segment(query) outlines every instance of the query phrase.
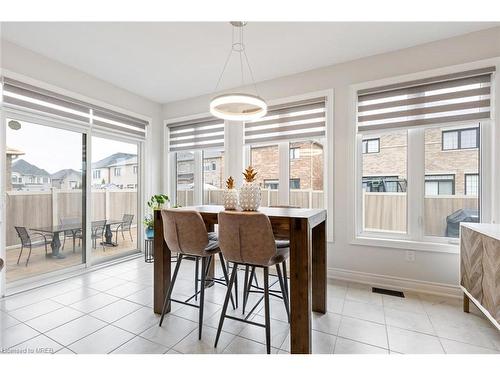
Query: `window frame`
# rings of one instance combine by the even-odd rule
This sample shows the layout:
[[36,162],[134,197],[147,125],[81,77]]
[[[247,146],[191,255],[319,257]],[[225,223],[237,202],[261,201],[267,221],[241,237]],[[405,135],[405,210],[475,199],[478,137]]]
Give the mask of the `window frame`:
[[[364,155],[367,154],[376,154],[380,153],[380,137],[376,137],[378,138],[373,138],[363,139],[362,144],[362,151]],[[375,141],[377,142],[377,151],[368,152],[368,143]]]
[[[456,194],[456,175],[453,173],[441,173],[439,174],[426,174],[424,177],[424,195],[425,193],[425,184],[428,182],[437,182],[438,184],[438,194],[436,195],[451,195],[449,194],[440,194],[440,182],[452,182],[452,192],[451,196]],[[452,177],[448,179],[445,179],[427,180],[427,177],[438,177],[436,176],[445,177]]]
[[[447,151],[470,150],[472,150],[480,147],[480,127],[478,128],[473,127],[469,127],[467,128],[453,129],[447,130],[443,130],[441,133],[441,151],[445,152]],[[469,130],[474,130],[476,134],[475,133],[476,139],[476,143],[475,147],[462,147],[461,142],[462,144],[461,138],[462,132],[467,131],[471,131]],[[457,148],[450,148],[445,149],[444,146],[444,134],[447,133],[457,133]]]
[[[456,73],[471,69],[478,69],[493,65],[496,65],[497,73],[492,74],[491,84],[493,93],[491,101],[493,112],[500,113],[500,102],[494,93],[500,92],[500,81],[498,73],[500,66],[500,58],[495,58],[460,65],[447,67],[360,83],[349,85],[349,125],[348,132],[349,136],[347,161],[349,166],[348,177],[355,188],[348,191],[348,204],[351,208],[347,214],[349,235],[351,239],[349,243],[353,245],[385,247],[400,250],[412,250],[428,252],[458,253],[458,241],[437,241],[436,238],[424,237],[422,232],[417,239],[397,237],[393,238],[386,236],[381,237],[370,233],[364,234],[360,233],[359,199],[361,186],[359,174],[359,163],[362,156],[361,148],[358,144],[360,136],[357,132],[357,91],[385,85],[397,84],[401,82],[422,79],[439,75]],[[500,132],[494,130],[496,123],[495,118],[475,122],[480,124],[480,206],[481,222],[500,222],[500,199],[493,197],[493,192],[500,187],[500,174],[494,172],[494,165],[500,165],[500,147],[495,147],[495,144],[500,144]],[[409,200],[408,205],[409,210],[415,210],[416,214],[408,217],[408,224],[413,228],[423,228],[421,214],[424,208],[419,203]],[[418,152],[409,140],[409,146],[417,152],[408,151],[408,161],[411,166],[419,160],[423,164],[424,157],[423,150]],[[412,194],[421,193],[424,187],[415,177],[412,181],[409,174],[408,189]],[[449,123],[434,125],[438,127],[451,126]],[[458,126],[467,126],[467,122],[454,124]],[[419,133],[420,129],[411,129],[407,131]],[[364,134],[375,134],[380,132],[371,131]],[[421,178],[425,177],[422,169]],[[419,136],[423,139],[423,131]]]
[[481,181],[479,173],[464,173],[464,194],[465,196],[470,195],[472,195],[467,193],[467,177],[471,177],[473,176],[477,177],[477,192],[478,192],[477,196],[480,197],[481,195],[480,193],[481,189],[481,185],[480,181]]

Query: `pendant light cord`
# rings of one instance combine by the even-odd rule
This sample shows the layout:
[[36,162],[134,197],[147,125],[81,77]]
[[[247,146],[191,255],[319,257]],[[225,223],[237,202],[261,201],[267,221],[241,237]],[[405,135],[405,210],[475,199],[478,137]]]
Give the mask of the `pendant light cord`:
[[[257,96],[259,96],[258,90],[255,81],[254,77],[245,48],[243,34],[243,26],[238,27],[239,31],[238,41],[235,44],[235,26],[232,27],[232,43],[231,48],[228,54],[226,59],[221,73],[218,79],[217,83],[213,92],[217,92],[223,77],[233,53],[234,51],[239,53],[240,66],[241,82],[241,86],[244,86],[245,83],[244,78],[244,67],[243,54],[249,71],[252,82],[253,87]],[[238,46],[238,49],[235,48]]]

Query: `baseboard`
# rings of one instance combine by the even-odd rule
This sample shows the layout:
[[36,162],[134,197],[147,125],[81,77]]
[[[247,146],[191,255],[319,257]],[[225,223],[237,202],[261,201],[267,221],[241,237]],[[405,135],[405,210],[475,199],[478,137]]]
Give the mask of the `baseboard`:
[[336,268],[328,268],[328,277],[330,278],[353,282],[356,282],[373,286],[387,288],[398,290],[418,292],[445,296],[449,297],[458,298],[462,296],[462,291],[458,285],[444,284],[411,279],[403,278],[392,276],[375,274],[349,270]]

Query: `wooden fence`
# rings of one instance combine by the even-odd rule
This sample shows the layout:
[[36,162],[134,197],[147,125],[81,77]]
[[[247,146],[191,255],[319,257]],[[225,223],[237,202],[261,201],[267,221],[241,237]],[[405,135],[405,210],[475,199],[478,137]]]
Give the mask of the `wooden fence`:
[[[363,217],[365,230],[385,231],[394,232],[406,232],[407,228],[407,200],[406,193],[387,193],[365,192],[363,196],[363,205],[364,213]],[[455,195],[426,196],[424,200],[424,231],[426,236],[444,236],[446,231],[446,220],[447,216],[460,209],[467,208],[478,208],[478,198],[473,196]]]
[[[59,224],[61,218],[80,218],[82,214],[82,191],[77,189],[73,190],[63,190],[53,189],[49,191],[7,191],[6,198],[6,247],[19,245],[20,241],[15,230],[14,226],[23,226],[29,229],[50,226]],[[92,190],[91,197],[92,212],[91,219],[96,220],[121,218],[124,213],[135,215],[133,223],[137,224],[137,189],[124,189],[122,190]]]
[[[323,198],[323,191],[309,190],[299,190],[294,189],[290,191],[290,205],[306,208],[320,208],[324,207]],[[216,190],[205,190],[203,193],[203,203],[208,204],[223,205],[223,190],[218,189]],[[278,198],[278,190],[262,189],[261,194],[261,206],[274,206],[279,205]],[[188,206],[193,205],[193,190],[183,190],[181,191],[177,191],[177,204],[184,206]]]

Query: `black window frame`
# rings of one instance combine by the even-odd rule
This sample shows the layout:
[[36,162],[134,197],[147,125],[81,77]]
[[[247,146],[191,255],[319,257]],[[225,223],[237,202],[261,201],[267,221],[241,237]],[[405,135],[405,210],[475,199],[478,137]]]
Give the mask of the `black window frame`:
[[[300,178],[290,178],[289,181],[289,189],[294,189],[299,190],[300,188]],[[298,182],[298,187],[292,187],[292,182]]]
[[[278,190],[279,188],[279,179],[264,179],[263,183],[264,189],[274,190]],[[268,186],[271,185],[276,185],[276,188],[272,188]]]
[[[446,130],[442,130],[441,137],[441,147],[442,151],[448,151],[461,150],[474,149],[479,148],[480,144],[480,128],[478,127],[472,127],[468,128],[460,129]],[[461,142],[461,133],[465,131],[469,131],[473,129],[476,133],[476,143],[475,147],[462,147]],[[444,146],[444,134],[447,133],[457,133],[457,148],[449,148],[445,149]]]
[[[456,175],[454,174],[426,174],[424,178],[424,196],[425,194],[425,183],[430,182],[437,181],[438,183],[438,195],[443,195],[445,194],[440,194],[440,186],[439,182],[452,182],[452,194],[450,195],[456,195]],[[432,176],[437,176],[446,177],[448,176],[452,178],[450,179],[445,179],[427,180],[427,177],[434,177]]]
[[[380,137],[378,137],[376,138],[363,139],[362,141],[362,154],[373,154],[380,153]],[[377,151],[368,152],[368,142],[370,142],[371,141],[376,141],[377,143]]]

